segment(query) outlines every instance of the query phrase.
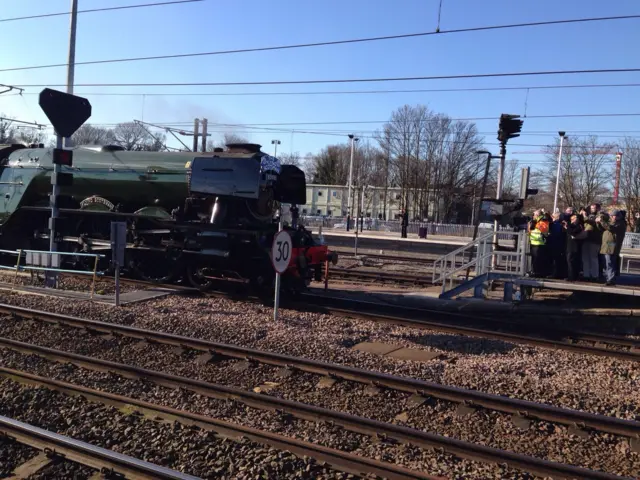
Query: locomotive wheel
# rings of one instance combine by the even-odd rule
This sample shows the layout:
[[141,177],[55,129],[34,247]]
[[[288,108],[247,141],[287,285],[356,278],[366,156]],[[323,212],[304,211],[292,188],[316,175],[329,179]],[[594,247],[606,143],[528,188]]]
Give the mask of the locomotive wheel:
[[[89,257],[83,256],[69,256],[69,261],[72,265],[74,269],[88,271],[93,271],[95,267],[95,262],[94,258]],[[97,272],[103,272],[108,269],[109,265],[108,266],[109,261],[105,258],[98,259]],[[81,247],[77,247],[74,249],[74,253],[91,253],[83,251]]]
[[171,283],[180,274],[181,266],[181,252],[177,250],[168,249],[163,256],[153,252],[136,252],[135,256],[130,263],[133,272],[142,280],[154,283]]
[[200,291],[206,291],[210,290],[213,286],[213,280],[206,277],[206,269],[202,269],[194,266],[189,266],[187,269],[187,278],[189,282],[192,286]]

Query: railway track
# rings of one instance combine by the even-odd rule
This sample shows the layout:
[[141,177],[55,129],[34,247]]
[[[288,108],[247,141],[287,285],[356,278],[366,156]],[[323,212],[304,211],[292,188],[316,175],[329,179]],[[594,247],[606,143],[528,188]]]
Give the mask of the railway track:
[[[27,478],[55,462],[60,461],[67,461],[86,466],[104,472],[110,472],[115,477],[144,480],[194,480],[198,478],[138,459],[54,433],[4,416],[0,416],[0,433],[8,439],[41,451],[39,455],[14,469],[14,478]],[[23,373],[13,371],[13,378],[25,378]],[[4,368],[2,374],[6,373]]]
[[[456,456],[476,461],[503,464],[537,475],[567,478],[618,479],[622,477],[607,473],[590,470],[581,467],[543,460],[538,458],[467,442],[414,429],[285,399],[192,379],[75,354],[8,339],[1,339],[0,344],[4,347],[27,354],[35,354],[53,361],[70,363],[92,370],[111,372],[126,378],[141,379],[171,389],[183,389],[207,397],[236,401],[253,408],[276,411],[310,422],[331,422],[353,432],[378,438],[383,437],[422,448],[437,448]],[[0,375],[11,377],[16,371],[0,368]],[[403,478],[430,478],[423,475]]]
[[[412,257],[407,256],[372,253],[361,253],[357,256],[381,260],[385,260],[397,262],[405,262],[407,263],[424,265],[428,267],[434,264],[434,259],[439,257],[436,255],[430,255],[434,258],[428,258],[412,256]],[[355,257],[355,251],[335,250],[331,249],[340,256],[338,258],[344,258]]]
[[329,278],[352,281],[372,283],[409,285],[413,286],[428,287],[433,285],[430,275],[426,273],[423,275],[397,273],[387,272],[379,272],[359,270],[350,270],[339,268],[330,269]]
[[[618,335],[607,334],[598,332],[579,332],[554,325],[547,325],[541,330],[537,319],[516,313],[516,319],[510,316],[503,318],[481,316],[462,312],[411,307],[392,303],[372,302],[312,293],[303,293],[300,300],[281,300],[281,307],[304,311],[310,311],[365,319],[416,328],[484,338],[553,349],[561,349],[577,353],[609,357],[636,362],[640,360],[640,340]],[[123,279],[124,283],[146,287],[166,287],[186,295],[196,295],[217,296],[234,300],[264,303],[264,299],[249,295],[242,285],[225,285],[225,290],[213,290],[203,293],[192,287],[180,285],[167,285],[132,279]],[[11,305],[0,305],[0,310],[10,314]],[[523,323],[525,319],[533,321],[534,327]],[[110,276],[102,280],[113,280]]]
[[[396,304],[363,301],[340,297],[329,297],[324,295],[305,293],[300,303],[282,304],[287,307],[308,310],[315,307],[320,312],[353,317],[422,329],[439,331],[554,349],[561,349],[577,353],[611,357],[635,362],[640,361],[640,340],[629,338],[624,336],[586,332],[578,332],[558,327],[546,327],[544,332],[522,323],[515,322],[510,318],[493,318],[450,311],[409,307]],[[491,329],[472,326],[472,324],[491,325]]]
[[[380,477],[401,480],[419,479],[434,480],[439,478],[384,462],[302,441],[296,439],[185,411],[147,402],[133,398],[88,388],[70,383],[58,381],[24,372],[0,367],[0,376],[25,384],[39,386],[60,392],[70,396],[82,396],[91,402],[128,410],[132,410],[160,422],[177,422],[183,425],[192,426],[214,432],[219,435],[231,438],[245,437],[252,441],[282,450],[287,450],[299,456],[308,456],[320,462],[327,462],[337,469],[358,475],[372,473]],[[156,478],[195,479],[193,476],[176,473],[184,476],[160,476],[144,477],[113,468],[119,473],[127,473],[127,478]],[[96,464],[86,464],[95,468]]]
[[[531,420],[542,420],[570,426],[582,425],[587,429],[624,436],[629,438],[635,448],[640,449],[640,422],[625,420],[573,410],[555,407],[550,405],[522,400],[405,377],[401,377],[347,366],[238,346],[121,325],[56,314],[0,305],[0,313],[10,311],[21,317],[53,324],[79,328],[94,334],[105,334],[132,338],[157,344],[163,344],[201,352],[204,362],[216,356],[279,367],[292,371],[298,371],[395,390],[416,395],[416,402],[428,396],[474,408],[483,408],[513,415],[514,422],[521,425]],[[15,346],[10,339],[0,339],[0,346],[11,348]]]

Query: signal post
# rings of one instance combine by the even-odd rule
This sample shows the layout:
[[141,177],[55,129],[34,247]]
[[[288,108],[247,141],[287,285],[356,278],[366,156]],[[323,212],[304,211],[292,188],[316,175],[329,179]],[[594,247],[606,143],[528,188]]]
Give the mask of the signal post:
[[[503,180],[506,158],[506,145],[509,139],[519,137],[523,125],[523,121],[519,120],[520,116],[511,114],[502,114],[499,123],[499,128],[497,137],[500,143],[500,161],[498,175],[496,200],[502,200]],[[494,235],[493,239],[494,249],[498,248],[498,219],[494,220]],[[495,268],[496,257],[494,256],[492,260],[492,268]]]
[[[54,253],[57,249],[56,235],[57,229],[56,223],[59,217],[58,199],[61,187],[70,187],[73,183],[73,174],[61,170],[63,166],[69,169],[73,166],[73,151],[63,149],[63,138],[69,138],[90,118],[92,111],[91,104],[87,99],[55,90],[45,88],[39,95],[39,105],[53,126],[57,137],[57,145],[53,152],[53,171],[51,176],[52,192],[50,197],[51,215],[49,221],[50,251]],[[55,287],[57,282],[57,272],[46,271],[47,286]]]

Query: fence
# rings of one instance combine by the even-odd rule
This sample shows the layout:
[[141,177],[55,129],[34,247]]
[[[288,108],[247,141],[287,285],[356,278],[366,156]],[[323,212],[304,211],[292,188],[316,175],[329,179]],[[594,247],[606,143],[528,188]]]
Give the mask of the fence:
[[640,248],[640,233],[635,233],[627,232],[624,239],[623,243],[622,248],[628,249],[635,248]]
[[[29,250],[21,250],[16,251],[8,250],[0,250],[0,254],[11,255],[17,256],[16,264],[13,266],[0,265],[0,269],[13,271],[15,272],[14,285],[19,272],[30,271],[39,271],[88,275],[92,275],[91,299],[93,299],[95,288],[96,277],[104,274],[97,271],[99,258],[105,258],[105,255],[68,252],[56,252]],[[60,268],[61,260],[63,256],[85,257],[94,259],[93,271],[65,269]],[[25,264],[21,265],[23,259]]]
[[[407,229],[407,233],[418,235],[420,228],[426,228],[427,236],[444,236],[457,237],[473,239],[474,225],[444,224],[428,222],[410,222]],[[363,231],[391,232],[400,234],[401,230],[401,221],[387,221],[365,218],[363,222],[358,218],[358,228],[362,225]],[[346,229],[346,219],[338,217],[323,218],[313,217],[302,217],[300,223],[306,227],[315,228],[322,226],[325,229]],[[624,239],[622,248],[628,249],[633,248],[640,248],[640,233],[627,232]],[[502,240],[514,239],[513,235],[514,231],[513,227],[501,227],[500,230],[505,233],[498,233],[498,238]],[[493,226],[489,227],[481,227],[478,231],[478,237],[493,231]],[[355,229],[355,219],[352,219],[350,225],[351,229]]]
[[[473,239],[474,225],[446,224],[427,222],[410,222],[407,228],[407,233],[418,235],[420,228],[426,228],[427,236],[437,235],[438,236],[447,236]],[[387,221],[376,219],[365,218],[362,223],[358,218],[358,228],[362,225],[363,231],[371,231],[401,233],[401,221]],[[316,228],[321,226],[325,229],[346,229],[346,219],[342,218],[316,218],[302,217],[300,223],[307,227]],[[481,227],[478,231],[478,237],[493,231],[493,225],[490,227]],[[499,238],[503,240],[512,238],[512,235],[499,235]],[[505,227],[500,229],[509,232],[513,232],[513,227]],[[355,229],[355,219],[352,219],[350,223],[351,229]]]

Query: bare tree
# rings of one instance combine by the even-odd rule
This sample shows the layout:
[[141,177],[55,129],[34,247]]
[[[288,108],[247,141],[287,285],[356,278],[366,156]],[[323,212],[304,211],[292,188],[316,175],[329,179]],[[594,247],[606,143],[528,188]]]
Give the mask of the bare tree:
[[[640,212],[640,140],[633,138],[625,138],[621,143],[620,147],[623,153],[620,180],[620,185],[621,195],[629,212],[628,217],[633,217],[634,214]],[[635,218],[632,219],[635,223]]]
[[125,150],[140,151],[160,151],[165,149],[166,134],[151,135],[142,125],[135,122],[119,123],[113,131],[114,139],[114,144],[122,146]]
[[[558,204],[562,210],[562,205],[578,208],[603,201],[610,192],[612,174],[610,159],[616,150],[614,145],[609,143],[600,143],[597,136],[592,136],[585,138],[571,138],[564,143],[559,182],[559,195]],[[554,145],[547,146],[547,167],[545,171],[550,190],[555,190],[559,143],[557,138]]]
[[134,122],[119,123],[113,131],[114,135],[114,140],[116,144],[122,147],[126,150],[138,150],[139,145],[144,142],[148,135],[147,131],[140,125]]
[[10,120],[0,119],[0,144],[10,144],[15,142],[15,135],[16,131]]
[[44,132],[36,128],[18,128],[14,140],[25,145],[34,145],[45,143],[47,136]]
[[293,152],[291,153],[284,153],[278,156],[278,158],[283,165],[292,165],[296,166],[300,168],[302,167],[302,159],[299,152]]
[[519,195],[521,175],[521,170],[519,167],[519,161],[515,159],[510,159],[505,162],[505,168],[503,176],[503,198],[515,198]]
[[350,154],[350,146],[343,144],[337,145],[330,145],[321,150],[318,154],[313,156],[311,160],[310,170],[312,174],[313,183],[319,184],[336,185],[346,185],[348,181]]
[[72,139],[73,145],[79,146],[80,145],[102,145],[100,146],[116,143],[115,134],[113,129],[99,127],[89,124],[84,124],[73,134]]
[[[462,201],[471,204],[472,200],[464,191],[467,186],[475,181],[482,162],[476,153],[482,143],[475,125],[468,122],[454,121],[445,115],[433,113],[424,105],[411,106],[406,105],[393,112],[390,119],[376,135],[381,148],[383,161],[388,155],[388,167],[389,184],[401,188],[402,203],[410,208],[419,217],[430,217],[437,221],[443,220],[452,221],[457,205]],[[383,177],[388,169],[382,167]],[[411,200],[413,205],[406,205]]]

